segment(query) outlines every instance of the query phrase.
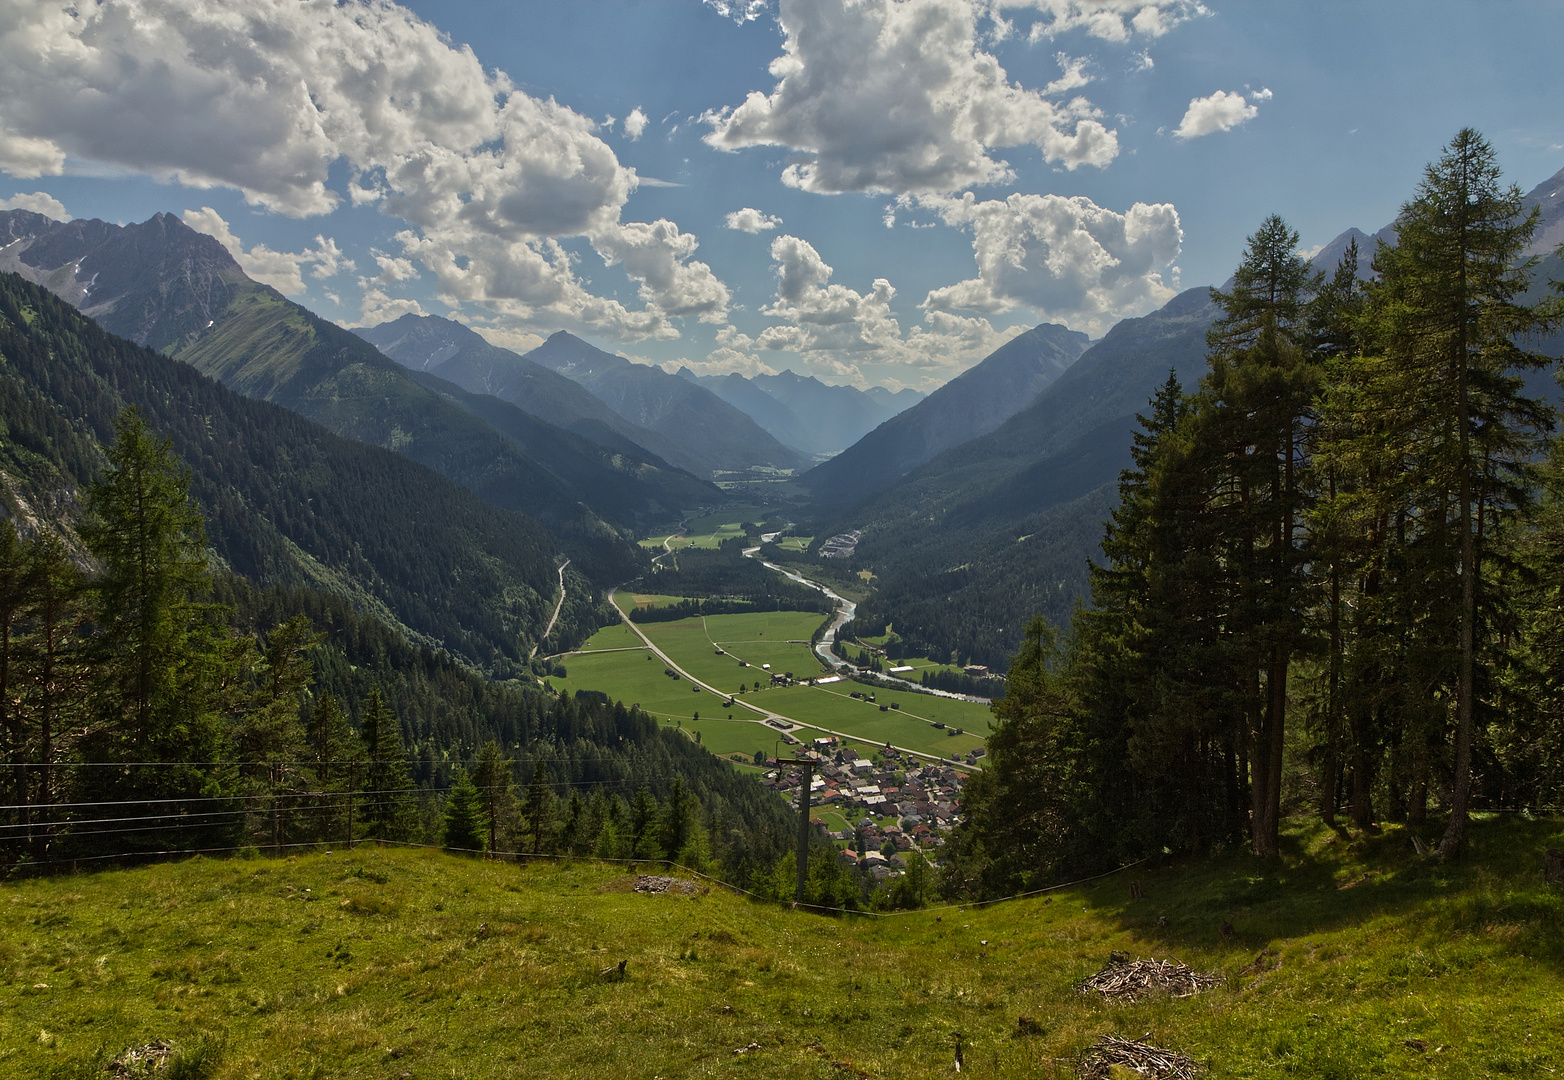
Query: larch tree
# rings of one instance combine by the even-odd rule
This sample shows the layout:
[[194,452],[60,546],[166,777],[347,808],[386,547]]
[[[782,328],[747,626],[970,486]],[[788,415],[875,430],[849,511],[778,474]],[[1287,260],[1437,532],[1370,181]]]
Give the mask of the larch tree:
[[1538,212],[1524,213],[1520,190],[1503,186],[1494,150],[1477,131],[1460,130],[1436,162],[1429,164],[1416,194],[1396,218],[1397,243],[1378,251],[1374,265],[1381,279],[1373,300],[1379,343],[1398,382],[1417,384],[1420,407],[1403,430],[1424,487],[1419,523],[1444,534],[1446,578],[1456,584],[1456,669],[1450,691],[1454,701],[1454,746],[1449,823],[1436,851],[1446,859],[1458,852],[1464,836],[1472,790],[1472,766],[1479,697],[1477,670],[1486,614],[1505,597],[1484,591],[1484,565],[1507,526],[1528,507],[1532,466],[1550,417],[1545,406],[1522,395],[1518,372],[1546,361],[1516,343],[1545,320],[1542,310],[1522,303],[1535,261],[1521,258],[1538,225]]

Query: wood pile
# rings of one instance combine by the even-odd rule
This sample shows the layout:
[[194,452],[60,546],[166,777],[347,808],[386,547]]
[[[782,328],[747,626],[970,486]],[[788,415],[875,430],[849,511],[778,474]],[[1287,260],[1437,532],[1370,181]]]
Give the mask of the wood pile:
[[147,1044],[127,1049],[110,1062],[107,1072],[115,1080],[133,1080],[162,1072],[167,1065],[175,1049],[167,1040],[156,1040]]
[[1155,1080],[1191,1080],[1199,1074],[1199,1067],[1195,1061],[1182,1054],[1150,1045],[1145,1035],[1139,1040],[1128,1040],[1105,1035],[1087,1049],[1081,1060],[1078,1075],[1082,1080],[1108,1080],[1123,1075],[1124,1070]]
[[1158,992],[1165,992],[1176,998],[1190,997],[1214,986],[1219,980],[1217,976],[1196,971],[1175,960],[1122,960],[1116,955],[1103,970],[1079,983],[1080,993],[1100,993],[1104,998],[1135,1001]]

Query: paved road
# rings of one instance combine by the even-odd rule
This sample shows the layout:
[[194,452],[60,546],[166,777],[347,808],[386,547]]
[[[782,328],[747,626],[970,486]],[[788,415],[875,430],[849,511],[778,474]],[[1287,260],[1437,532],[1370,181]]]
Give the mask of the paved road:
[[[804,730],[817,731],[850,741],[862,743],[870,742],[861,736],[826,728],[817,724],[802,724],[792,718],[749,703],[745,698],[728,694],[698,679],[682,668],[647,636],[623,610],[614,605],[620,613],[622,621],[642,640],[646,648],[662,659],[666,666],[694,684],[712,693],[725,702],[731,698],[736,707],[746,709],[759,715],[759,719],[751,722],[766,724],[773,731],[785,730],[796,737],[798,732]],[[923,759],[947,764],[970,772],[973,767],[958,760],[945,758],[892,744],[893,749]],[[609,590],[608,599],[612,605],[617,588]],[[778,728],[772,721],[784,723],[786,728]]]

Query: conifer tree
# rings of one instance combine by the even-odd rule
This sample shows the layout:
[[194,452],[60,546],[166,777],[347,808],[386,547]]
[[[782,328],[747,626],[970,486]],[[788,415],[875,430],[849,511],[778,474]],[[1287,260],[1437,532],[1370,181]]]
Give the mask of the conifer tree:
[[356,787],[363,773],[364,744],[352,729],[347,717],[334,695],[326,692],[314,702],[305,721],[305,757],[310,769],[313,786],[318,795],[316,839],[326,841],[339,834],[347,843],[353,840],[354,812],[357,795]]
[[1417,385],[1416,408],[1402,418],[1400,433],[1408,460],[1422,487],[1418,517],[1443,579],[1455,586],[1456,668],[1448,688],[1454,701],[1454,752],[1450,821],[1437,849],[1441,857],[1452,857],[1462,844],[1471,794],[1473,750],[1479,709],[1478,658],[1490,612],[1505,605],[1503,590],[1485,589],[1485,566],[1505,528],[1528,507],[1532,462],[1549,417],[1545,406],[1522,396],[1518,371],[1546,362],[1515,343],[1542,321],[1542,312],[1521,302],[1535,261],[1520,258],[1537,227],[1538,211],[1525,214],[1519,188],[1502,186],[1494,149],[1477,132],[1468,127],[1454,136],[1396,219],[1397,243],[1378,252],[1374,264],[1382,279],[1374,297],[1376,332],[1395,383]]
[[223,762],[223,715],[237,710],[243,693],[242,649],[228,634],[219,610],[207,602],[210,584],[202,518],[188,499],[189,472],[178,463],[168,439],[154,435],[133,408],[116,420],[116,441],[107,451],[109,468],[89,494],[89,518],[81,534],[102,568],[93,583],[99,627],[95,718],[79,747],[86,761],[123,766],[82,769],[73,802],[152,800],[140,814],[164,827],[144,826],[135,832],[112,832],[112,826],[78,826],[72,830],[83,848],[125,851],[227,846],[236,835],[241,815],[221,816],[219,803],[184,804],[179,798],[221,798],[232,792],[232,777]]
[[81,727],[90,672],[83,630],[90,616],[84,601],[82,575],[57,536],[42,533],[27,546],[26,611],[28,631],[16,651],[18,705],[31,778],[23,805],[34,807],[30,842],[35,858],[45,858],[51,833],[51,804],[60,801],[62,764],[75,747],[67,731]]
[[366,832],[371,837],[389,840],[405,840],[412,831],[414,810],[411,792],[412,785],[398,719],[385,702],[379,690],[372,690],[365,699],[360,718],[360,733],[365,755],[365,799],[363,816]]
[[486,843],[490,825],[484,812],[481,792],[464,769],[458,768],[454,783],[446,799],[443,826],[443,846],[451,850],[483,852],[487,850]]
[[557,809],[557,798],[548,782],[546,764],[540,759],[534,763],[532,776],[524,796],[521,814],[533,854],[545,853],[550,845]]
[[314,680],[314,669],[307,653],[323,639],[306,616],[296,615],[270,633],[264,655],[256,670],[258,683],[249,706],[235,727],[233,735],[235,758],[245,778],[245,790],[263,798],[252,806],[256,813],[264,810],[271,842],[278,851],[284,842],[292,814],[307,783],[304,761],[307,754],[306,732],[300,718],[303,697]]
[[505,757],[498,743],[490,739],[481,746],[473,772],[472,779],[480,794],[485,818],[488,823],[488,850],[498,850],[501,824],[508,821],[513,810],[515,785],[513,774],[514,761]]

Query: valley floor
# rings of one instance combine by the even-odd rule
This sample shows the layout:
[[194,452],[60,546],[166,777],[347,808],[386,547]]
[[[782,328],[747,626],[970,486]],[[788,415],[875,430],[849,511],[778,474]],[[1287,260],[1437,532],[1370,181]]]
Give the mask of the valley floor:
[[[1107,1033],[1183,1050],[1218,1077],[1547,1076],[1564,1067],[1564,899],[1541,882],[1542,851],[1564,844],[1562,822],[1488,818],[1474,823],[1467,857],[1452,866],[1417,857],[1399,826],[1373,837],[1299,824],[1288,830],[1285,857],[1266,865],[1237,852],[1189,867],[1134,868],[1085,885],[981,909],[949,907],[884,918],[835,919],[785,910],[694,881],[690,892],[634,893],[637,868],[573,862],[524,865],[372,846],[280,858],[193,861],[0,884],[0,1075],[100,1078],[121,1052],[165,1040],[184,1056],[179,1075],[217,1080],[320,1077],[918,1077],[951,1075],[957,1032],[964,1046],[965,1076],[1071,1077],[1081,1050]],[[1102,967],[1114,949],[1139,957],[1174,957],[1224,980],[1196,998],[1117,1004],[1079,994],[1075,984]]]

